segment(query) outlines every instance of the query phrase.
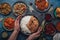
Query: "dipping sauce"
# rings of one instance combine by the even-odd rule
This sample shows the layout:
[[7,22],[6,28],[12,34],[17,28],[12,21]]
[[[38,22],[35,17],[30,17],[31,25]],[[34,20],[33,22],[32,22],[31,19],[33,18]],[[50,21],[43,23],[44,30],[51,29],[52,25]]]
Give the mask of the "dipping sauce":
[[55,33],[55,29],[53,24],[51,23],[47,24],[45,26],[45,33],[48,35],[53,35]]
[[49,14],[45,14],[45,19],[46,21],[50,21],[52,18],[53,17]]

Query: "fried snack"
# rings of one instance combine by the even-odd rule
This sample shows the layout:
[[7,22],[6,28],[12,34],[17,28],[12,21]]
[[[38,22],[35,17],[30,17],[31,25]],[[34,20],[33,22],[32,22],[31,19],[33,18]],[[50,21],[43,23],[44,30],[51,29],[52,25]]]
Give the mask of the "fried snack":
[[56,12],[58,17],[60,17],[60,8],[56,8]]
[[1,7],[1,13],[5,15],[9,14],[11,11],[11,6],[7,3],[3,3]]
[[26,11],[27,7],[24,3],[16,3],[14,6],[13,11],[15,14],[16,15],[21,15]]
[[32,16],[30,20],[27,25],[27,26],[31,32],[32,33],[36,31],[38,27],[39,24],[37,19],[36,18]]

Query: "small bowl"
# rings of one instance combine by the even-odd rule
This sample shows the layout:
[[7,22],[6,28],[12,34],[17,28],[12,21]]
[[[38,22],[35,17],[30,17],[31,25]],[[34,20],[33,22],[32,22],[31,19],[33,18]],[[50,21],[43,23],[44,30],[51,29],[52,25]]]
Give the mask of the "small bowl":
[[4,39],[8,38],[8,33],[4,31],[3,31],[1,35],[2,38]]
[[[3,28],[8,31],[11,31],[15,28],[9,29],[7,29],[4,25],[4,20],[9,17],[10,17],[9,15],[8,17],[4,18],[2,22],[3,24]],[[15,21],[15,18],[13,17],[10,18],[13,18]]]
[[[10,4],[6,2],[2,3],[1,4],[1,5],[6,4],[8,4],[10,6],[11,10],[9,13],[5,14],[1,12],[2,15],[8,15],[12,12],[12,8]],[[2,9],[1,10],[2,12]]]
[[[26,5],[26,9],[25,12],[21,13],[24,14],[28,11],[28,7],[25,2],[21,1],[18,1],[14,3],[12,7],[14,8],[14,5],[18,3],[22,3]],[[20,16],[16,13],[14,13],[14,11],[13,12],[15,16]],[[14,10],[13,8],[12,10]]]
[[47,21],[51,21],[52,17],[51,14],[45,14],[45,20]]
[[54,13],[55,18],[60,18],[60,17],[57,16],[56,10],[55,8]]
[[[49,23],[45,25],[45,34],[47,35],[51,35],[51,36],[55,35],[56,31],[55,25],[53,23]],[[47,29],[48,26],[49,29]],[[51,27],[51,28],[50,29],[50,27]],[[49,30],[49,31],[48,32],[48,30]]]
[[[34,2],[34,9],[35,9],[40,12],[45,12],[49,10],[50,6],[49,0],[47,0],[45,1],[49,3],[49,4],[48,8],[42,11],[37,8],[35,4]],[[35,1],[36,1],[37,0],[35,0]]]

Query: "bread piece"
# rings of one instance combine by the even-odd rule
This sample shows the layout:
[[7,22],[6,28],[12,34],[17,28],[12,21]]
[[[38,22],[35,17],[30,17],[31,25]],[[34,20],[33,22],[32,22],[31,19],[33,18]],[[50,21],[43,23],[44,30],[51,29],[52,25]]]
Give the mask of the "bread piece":
[[30,20],[27,25],[27,26],[32,33],[36,31],[38,27],[39,24],[37,19],[33,16],[32,16]]

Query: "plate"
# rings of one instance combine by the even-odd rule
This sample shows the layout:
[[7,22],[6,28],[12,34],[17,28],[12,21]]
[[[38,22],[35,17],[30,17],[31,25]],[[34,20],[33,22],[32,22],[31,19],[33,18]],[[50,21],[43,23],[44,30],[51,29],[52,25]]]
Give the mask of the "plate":
[[[32,34],[30,31],[29,33],[27,31],[22,30],[22,28],[21,28],[21,32],[24,33],[25,35],[29,35]],[[39,24],[40,24],[38,18],[36,16],[28,14],[28,15],[23,15],[23,17],[21,19],[26,16],[34,16],[37,19]],[[20,23],[22,22],[20,21]],[[39,25],[38,25],[39,28]],[[21,26],[21,27],[23,27]],[[21,25],[21,24],[20,24]]]

